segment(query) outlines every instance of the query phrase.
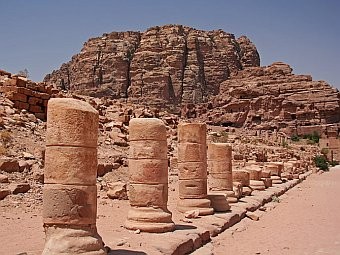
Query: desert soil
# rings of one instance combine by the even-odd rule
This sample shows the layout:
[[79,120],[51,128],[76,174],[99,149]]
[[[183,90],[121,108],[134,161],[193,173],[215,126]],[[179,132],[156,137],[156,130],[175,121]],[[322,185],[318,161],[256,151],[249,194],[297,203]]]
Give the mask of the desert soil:
[[[263,213],[259,221],[243,220],[214,239],[209,245],[202,249],[200,254],[261,254],[271,254],[275,255],[286,254],[340,254],[340,204],[338,199],[340,195],[340,167],[322,174],[313,174],[300,184],[280,197],[280,203],[275,203],[275,209]],[[0,203],[0,255],[15,255],[19,254],[36,255],[41,254],[44,243],[44,236],[41,217],[42,201],[38,200],[31,204],[17,202],[9,207],[7,203]],[[127,201],[109,200],[104,193],[99,192],[97,230],[103,238],[106,244],[114,250],[113,254],[146,254],[142,251],[150,251],[150,245],[162,240],[158,237],[151,241],[144,233],[136,234],[123,228],[129,206]],[[177,196],[176,181],[170,183],[170,191],[169,209],[174,212]],[[175,212],[173,215],[175,222],[180,222],[181,215]]]
[[322,174],[313,174],[306,180],[289,191],[279,198],[279,202],[274,210],[262,214],[259,221],[244,220],[230,229],[224,232],[214,239],[212,243],[206,247],[205,252],[200,252],[207,254],[226,255],[230,254],[245,255],[257,254],[286,255],[308,255],[317,254],[340,255],[340,165],[330,171]]

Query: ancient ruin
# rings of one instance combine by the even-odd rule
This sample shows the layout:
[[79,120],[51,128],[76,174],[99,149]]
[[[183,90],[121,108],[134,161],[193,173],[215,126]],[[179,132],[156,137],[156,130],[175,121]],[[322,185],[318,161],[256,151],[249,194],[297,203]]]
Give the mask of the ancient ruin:
[[128,218],[125,224],[126,229],[139,230],[147,232],[155,232],[160,233],[174,230],[175,226],[172,220],[171,215],[167,208],[168,196],[168,169],[167,152],[166,127],[161,120],[153,118],[135,118],[130,121],[130,128],[129,175],[129,200],[131,207],[128,213]]
[[263,190],[266,188],[264,183],[262,179],[261,181],[262,170],[259,166],[255,165],[251,165],[246,168],[246,169],[249,173],[249,176],[250,180],[249,185],[252,189],[257,190]]
[[230,145],[223,143],[209,143],[208,146],[207,157],[209,176],[209,191],[222,191],[227,197],[228,203],[234,203],[238,201],[233,190],[232,165],[232,148]]
[[202,123],[180,123],[178,126],[178,174],[179,178],[178,182],[179,188],[179,199],[177,208],[181,212],[191,211],[195,209],[199,211],[199,215],[208,215],[213,213],[213,209],[210,205],[210,201],[207,196],[207,161],[206,138],[206,125]]
[[47,75],[43,82],[34,82],[23,76],[0,70],[0,238],[5,245],[0,248],[1,254],[160,254],[189,254],[228,229],[235,231],[238,227],[230,228],[247,217],[246,224],[252,220],[257,221],[285,198],[282,194],[312,175],[315,180],[340,160],[340,92],[323,81],[314,81],[310,75],[296,75],[288,64],[277,62],[267,66],[260,66],[260,57],[254,44],[245,36],[237,37],[221,30],[205,31],[179,25],[166,25],[149,28],[146,32],[113,32],[87,41],[82,50],[60,68]]
[[270,163],[266,164],[266,168],[271,174],[272,184],[282,184],[281,175],[283,168],[284,165],[281,163],[273,163],[269,164]]
[[253,190],[250,186],[250,175],[248,171],[244,170],[233,170],[232,176],[234,184],[235,182],[240,183],[242,186],[242,194],[245,196],[250,196]]
[[254,128],[260,130],[276,130],[291,134],[304,135],[316,131],[320,134],[326,134],[326,129],[339,135],[340,107],[339,92],[324,81],[314,81],[310,75],[297,75],[292,73],[292,68],[286,63],[276,62],[268,66],[260,67],[260,57],[255,45],[245,36],[237,38],[232,34],[221,30],[205,31],[179,25],[167,25],[153,27],[144,32],[112,32],[88,40],[79,54],[73,55],[72,60],[46,76],[44,80],[46,84],[79,93],[101,97],[124,98],[131,102],[162,106],[169,105],[180,107],[183,117],[197,117],[213,125]]
[[79,100],[69,99],[50,99],[48,106],[48,120],[47,124],[44,189],[43,190],[43,220],[46,238],[43,254],[95,254],[102,255],[106,254],[101,237],[98,235],[96,226],[97,210],[97,191],[96,180],[97,158],[98,112],[88,104]]

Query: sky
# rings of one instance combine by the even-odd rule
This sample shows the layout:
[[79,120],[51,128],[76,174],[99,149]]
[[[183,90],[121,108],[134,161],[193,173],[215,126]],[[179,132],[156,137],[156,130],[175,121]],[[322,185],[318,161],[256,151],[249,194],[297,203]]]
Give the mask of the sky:
[[204,30],[213,30],[220,29],[232,33],[236,36],[247,35],[256,46],[261,58],[261,65],[265,66],[277,61],[281,61],[290,64],[295,74],[311,74],[314,80],[324,80],[340,90],[340,1],[336,0],[222,0],[123,0],[60,0],[56,1],[38,0],[0,0],[0,69],[15,73],[26,68],[29,72],[30,78],[35,81],[41,81],[45,75],[60,67],[62,63],[69,61],[73,55],[80,51],[84,43],[91,37],[95,37],[114,31],[144,31],[151,26],[170,24],[180,24]]

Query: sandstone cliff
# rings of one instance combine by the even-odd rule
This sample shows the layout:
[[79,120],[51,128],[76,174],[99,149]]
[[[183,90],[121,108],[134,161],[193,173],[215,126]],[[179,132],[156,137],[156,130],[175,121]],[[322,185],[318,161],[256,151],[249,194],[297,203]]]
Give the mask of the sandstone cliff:
[[72,57],[71,61],[46,76],[44,81],[49,85],[88,95],[99,97],[124,98],[129,102],[159,106],[172,105],[181,110],[182,117],[191,118],[198,118],[216,125],[275,130],[285,130],[289,133],[298,127],[331,124],[340,122],[340,99],[339,92],[324,81],[313,81],[311,75],[294,75],[289,65],[279,62],[266,67],[260,67],[260,57],[254,44],[245,35],[238,38],[221,30],[211,31],[203,31],[179,25],[168,25],[160,27],[153,27],[144,32],[113,32],[87,41],[80,53]]
[[220,83],[232,77],[245,67],[260,66],[259,55],[254,45],[244,36],[236,39],[234,35],[220,30],[207,32],[179,25],[169,25],[161,27],[153,27],[144,32],[113,32],[87,41],[80,53],[72,57],[71,61],[62,65],[60,69],[53,72],[45,77],[45,83],[74,91],[87,91],[90,95],[99,96],[110,96],[114,98],[129,97],[132,101],[160,103],[169,103],[189,102],[197,103],[206,101],[208,96],[218,94]]
[[324,81],[313,81],[311,76],[307,75],[294,75],[290,66],[281,62],[277,62],[267,67],[257,67],[247,68],[239,72],[236,76],[221,83],[220,88],[219,95],[212,98],[211,103],[206,106],[207,110],[201,107],[202,117],[209,119],[212,123],[225,126],[246,127],[261,129],[279,129],[288,128],[293,129],[299,126],[305,126],[322,125],[340,122],[340,95],[337,89],[333,88]]

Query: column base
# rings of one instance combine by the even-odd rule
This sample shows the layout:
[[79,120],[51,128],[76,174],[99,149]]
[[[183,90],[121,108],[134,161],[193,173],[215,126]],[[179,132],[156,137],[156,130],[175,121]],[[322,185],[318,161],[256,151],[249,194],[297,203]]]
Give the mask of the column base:
[[272,179],[270,178],[261,178],[262,182],[263,181],[266,188],[272,187]]
[[272,182],[272,184],[282,184],[283,183],[280,177],[278,176],[271,176]]
[[262,181],[254,180],[250,180],[250,187],[255,190],[265,190],[266,187],[265,186],[263,181],[261,180]]
[[104,244],[101,238],[97,232],[96,226],[66,226],[48,225],[44,225],[46,237],[44,249],[41,255],[74,255],[78,254],[89,255],[108,255],[104,247]]
[[132,230],[136,230],[138,229],[143,232],[158,233],[162,233],[167,232],[174,231],[175,225],[172,219],[172,214],[166,208],[154,207],[131,207],[128,213],[128,217],[125,223],[125,228]]
[[177,206],[178,211],[184,213],[188,211],[194,210],[198,210],[200,216],[210,215],[214,213],[214,209],[212,208],[211,207],[211,203],[209,199],[202,198],[198,198],[196,199],[179,199]]
[[208,198],[211,202],[211,205],[215,212],[225,212],[229,210],[231,208],[227,200],[227,196],[223,193],[210,193],[208,194]]
[[242,191],[242,195],[245,196],[250,196],[253,190],[251,187],[247,186],[243,186]]
[[234,191],[224,191],[225,195],[226,193],[228,203],[236,203],[238,202],[238,198],[236,196]]

